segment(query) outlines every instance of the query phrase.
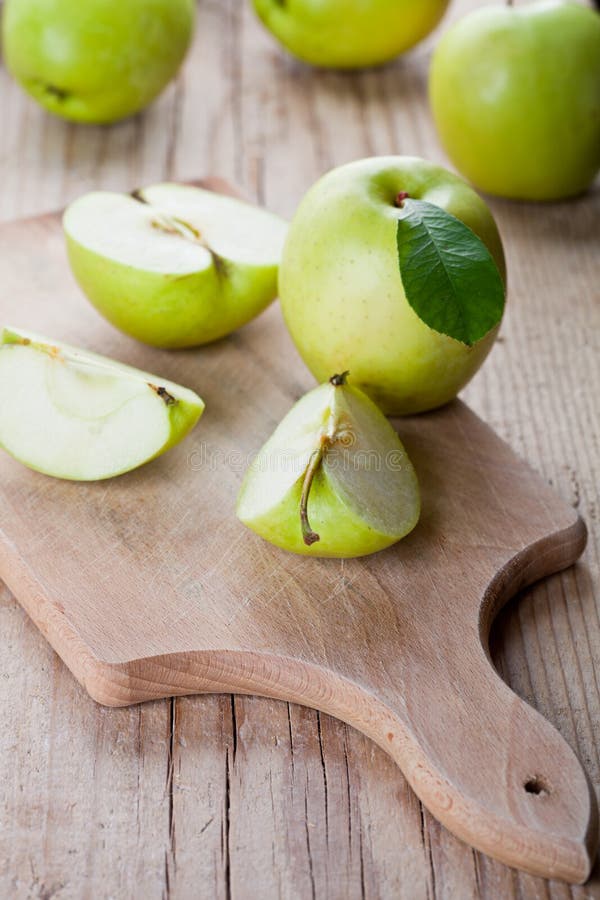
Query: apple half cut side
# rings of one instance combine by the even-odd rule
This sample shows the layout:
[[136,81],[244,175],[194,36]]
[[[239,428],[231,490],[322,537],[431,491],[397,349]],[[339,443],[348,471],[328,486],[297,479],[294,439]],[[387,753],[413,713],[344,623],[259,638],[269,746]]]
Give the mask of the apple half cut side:
[[344,372],[308,393],[296,403],[252,462],[244,478],[238,499],[237,514],[242,522],[268,541],[286,550],[310,556],[348,558],[362,556],[387,548],[408,534],[416,526],[420,513],[420,491],[415,471],[397,433],[378,407],[359,389],[346,383]]
[[190,186],[166,183],[144,188],[129,195],[110,192],[92,192],[73,202],[64,213],[63,222],[70,264],[80,286],[97,310],[120,330],[149,345],[171,348],[191,347],[214,341],[241,327],[265,309],[277,296],[278,269],[288,224],[278,217],[234,198]]
[[193,391],[109,359],[50,340],[25,331],[6,327],[0,331],[0,383],[4,386],[0,396],[0,446],[15,458],[30,468],[58,478],[81,481],[95,481],[119,475],[136,468],[160,455],[180,441],[194,426],[204,410],[204,403]]

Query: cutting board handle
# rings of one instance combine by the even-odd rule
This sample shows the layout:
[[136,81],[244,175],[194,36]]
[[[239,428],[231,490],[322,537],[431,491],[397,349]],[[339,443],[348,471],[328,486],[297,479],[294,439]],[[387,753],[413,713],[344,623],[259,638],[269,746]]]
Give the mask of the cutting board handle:
[[537,875],[581,884],[589,877],[598,841],[597,805],[593,790],[575,754],[552,725],[508,688],[498,675],[482,648],[479,653],[465,652],[465,639],[459,642],[447,640],[442,650],[424,660],[422,676],[407,693],[406,703],[395,711],[396,727],[390,722],[373,737],[394,757],[425,807],[457,836],[496,859]]
[[399,701],[388,694],[384,699],[399,727],[373,736],[396,759],[416,793],[432,813],[455,834],[492,857],[536,875],[582,884],[589,877],[598,845],[598,809],[595,793],[582,767],[569,745],[548,721],[513,692],[497,673],[489,654],[489,631],[499,609],[523,587],[576,562],[585,547],[588,532],[581,518],[575,517],[572,524],[499,564],[485,591],[465,575],[465,601],[443,618],[439,614],[439,602],[424,603],[418,629],[419,642],[411,641],[411,656],[402,664],[403,694]]

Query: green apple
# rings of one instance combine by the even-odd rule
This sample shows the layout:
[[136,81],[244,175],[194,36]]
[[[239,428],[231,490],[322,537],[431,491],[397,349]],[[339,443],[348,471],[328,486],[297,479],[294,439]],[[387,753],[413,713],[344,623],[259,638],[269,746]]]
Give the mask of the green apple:
[[295,553],[321,557],[358,557],[381,550],[400,540],[416,526],[420,511],[419,487],[414,469],[396,432],[376,405],[360,390],[347,384],[344,372],[304,395],[288,413],[251,464],[245,476],[238,499],[237,514],[241,521],[271,543]]
[[323,381],[329,372],[350,369],[350,381],[363,389],[388,414],[410,414],[437,407],[452,399],[478,369],[491,348],[497,332],[497,326],[471,346],[430,328],[408,303],[399,269],[397,239],[399,215],[398,197],[404,195],[427,202],[446,211],[468,227],[489,250],[500,272],[504,274],[504,256],[498,231],[488,207],[464,181],[440,167],[420,159],[408,157],[380,157],[353,162],[330,172],[312,187],[300,205],[289,230],[282,258],[279,283],[281,303],[286,323],[302,357],[317,380]]
[[254,0],[254,6],[263,23],[290,52],[305,62],[322,67],[347,69],[378,65],[390,60],[417,44],[438,24],[448,5],[448,0],[284,0]]
[[264,211],[230,197],[184,185],[159,184],[128,195],[109,192],[93,192],[78,199],[67,208],[63,221],[70,263],[81,288],[98,310],[120,330],[150,345],[172,348],[196,346],[223,337],[255,317],[276,297],[278,266],[288,223]]
[[600,15],[589,7],[561,0],[544,0],[536,3],[485,7],[468,15],[446,33],[434,52],[430,74],[430,96],[433,113],[441,141],[456,168],[482,191],[511,198],[530,200],[554,200],[579,194],[590,186],[600,167]]
[[194,426],[203,412],[204,403],[193,391],[109,359],[50,340],[28,332],[7,327],[0,331],[0,383],[5,387],[0,394],[0,446],[22,463],[33,469],[62,479],[92,481],[108,478],[134,469],[165,452],[181,440]]
[[66,119],[87,123],[109,123],[134,114],[152,102],[175,75],[186,54],[192,35],[195,11],[195,0],[73,0],[5,0],[2,21],[4,60],[9,70],[26,91],[50,112]]

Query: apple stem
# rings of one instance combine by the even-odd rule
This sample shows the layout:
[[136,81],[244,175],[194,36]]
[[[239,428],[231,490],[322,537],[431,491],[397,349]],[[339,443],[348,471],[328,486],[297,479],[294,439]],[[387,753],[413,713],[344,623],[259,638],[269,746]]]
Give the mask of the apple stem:
[[347,381],[347,377],[349,374],[349,369],[339,374],[335,374],[329,379],[329,383],[334,386],[340,386],[345,385]]
[[402,208],[405,200],[410,198],[409,193],[405,191],[401,191],[396,195],[395,202],[395,207]]
[[164,386],[157,386],[150,382],[147,382],[148,386],[162,399],[166,406],[170,406],[176,404],[177,400],[168,392]]
[[303,482],[300,504],[300,517],[302,534],[305,545],[309,546],[320,540],[320,535],[314,532],[310,526],[307,509],[309,496],[315,475],[321,463],[323,456],[325,439],[322,438],[319,448],[312,453],[306,470]]

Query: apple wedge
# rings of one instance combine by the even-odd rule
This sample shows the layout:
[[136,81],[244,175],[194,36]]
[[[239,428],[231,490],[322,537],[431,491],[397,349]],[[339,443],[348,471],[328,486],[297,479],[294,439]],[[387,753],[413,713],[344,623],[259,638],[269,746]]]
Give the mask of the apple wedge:
[[81,481],[101,480],[130,471],[155,458],[180,441],[194,426],[203,412],[204,403],[193,391],[109,359],[55,342],[28,332],[7,327],[0,331],[0,383],[4,386],[0,396],[0,446],[15,458],[30,468],[58,478]]
[[238,497],[237,514],[242,522],[270,542],[284,549],[304,555],[348,558],[366,555],[388,547],[406,535],[415,527],[420,515],[420,494],[417,478],[410,460],[395,430],[377,406],[360,390],[347,384],[345,372],[309,392],[296,403],[252,462],[246,474]]
[[118,329],[150,345],[171,348],[196,346],[222,338],[258,315],[277,295],[278,266],[288,226],[282,219],[231,197],[185,185],[164,183],[142,189],[130,195],[108,192],[92,192],[73,202],[66,210],[63,221],[69,259],[79,285],[95,307]]

